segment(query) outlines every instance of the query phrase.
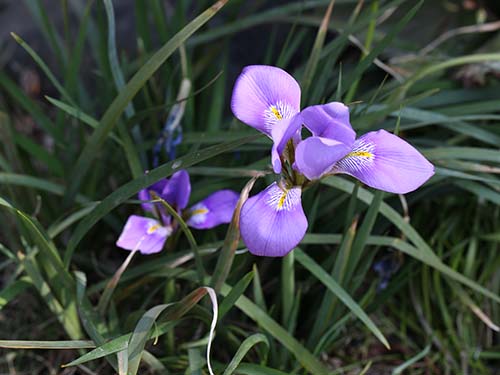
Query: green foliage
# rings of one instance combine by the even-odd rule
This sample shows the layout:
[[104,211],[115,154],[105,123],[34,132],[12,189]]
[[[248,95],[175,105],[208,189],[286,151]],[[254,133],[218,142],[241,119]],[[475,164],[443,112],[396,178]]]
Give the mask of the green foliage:
[[[215,373],[250,375],[384,373],[460,373],[489,374],[499,366],[500,282],[500,145],[499,81],[486,76],[482,85],[465,89],[452,68],[467,69],[467,77],[481,69],[494,69],[500,58],[496,50],[475,49],[485,35],[455,36],[432,50],[422,50],[434,30],[429,27],[428,11],[451,17],[444,6],[422,1],[373,1],[368,6],[353,0],[291,2],[189,1],[165,2],[157,0],[134,2],[134,26],[125,52],[118,47],[113,0],[81,3],[64,1],[63,23],[78,22],[74,31],[56,26],[41,2],[24,2],[54,58],[33,47],[27,36],[13,34],[12,44],[20,46],[53,89],[37,99],[25,92],[8,69],[0,71],[0,273],[0,315],[0,349],[17,355],[14,366],[35,374],[39,369],[21,360],[34,350],[69,350],[65,366],[86,366],[93,371],[124,374],[179,373],[206,374],[214,306],[219,312],[210,358]],[[309,219],[309,231],[299,248],[281,260],[252,257],[239,240],[238,214],[229,227],[204,232],[192,231],[174,209],[161,201],[176,218],[182,228],[159,255],[135,255],[116,273],[127,254],[114,245],[128,214],[139,211],[136,192],[182,168],[192,175],[194,202],[223,187],[242,191],[240,202],[271,179],[269,164],[270,141],[232,118],[229,108],[231,88],[241,67],[253,63],[281,66],[303,83],[303,104],[341,100],[350,104],[352,125],[360,133],[380,128],[398,132],[436,165],[436,174],[421,190],[401,197],[368,190],[345,176],[326,179],[304,191],[303,204]],[[174,160],[162,151],[158,167],[151,164],[153,150],[169,114],[182,106],[178,119],[184,132]],[[23,323],[23,306],[34,295],[41,310],[39,322],[46,321],[42,330],[31,330],[38,322]],[[26,135],[19,125],[24,115],[36,124],[36,132]],[[375,264],[390,265],[383,276],[374,271]],[[217,292],[218,305],[203,296]],[[11,365],[0,359],[0,371]],[[408,34],[417,27],[423,36]]]

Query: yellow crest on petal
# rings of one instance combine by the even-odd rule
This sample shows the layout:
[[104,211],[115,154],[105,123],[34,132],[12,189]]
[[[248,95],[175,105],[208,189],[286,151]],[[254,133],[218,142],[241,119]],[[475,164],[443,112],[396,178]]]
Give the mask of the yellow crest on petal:
[[191,213],[191,215],[200,215],[208,213],[210,211],[206,208],[200,208],[193,210]]
[[371,158],[375,155],[373,153],[365,151],[352,151],[354,152],[350,152],[346,157],[364,157]]
[[282,208],[284,204],[289,191],[287,188],[286,190],[284,190],[280,198],[279,197],[278,206],[277,204],[278,209],[282,209]]
[[282,119],[282,116],[278,110],[275,106],[271,106],[270,109],[277,119],[280,120]]
[[157,231],[161,226],[158,224],[154,224],[156,225],[153,225],[147,229],[147,234],[151,234]]

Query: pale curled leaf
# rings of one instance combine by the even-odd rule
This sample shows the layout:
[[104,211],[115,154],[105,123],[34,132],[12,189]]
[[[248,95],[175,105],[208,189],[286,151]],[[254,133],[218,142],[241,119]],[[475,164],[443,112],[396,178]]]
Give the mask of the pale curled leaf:
[[213,288],[205,287],[206,290],[209,295],[212,305],[212,311],[213,315],[209,334],[206,357],[207,361],[207,365],[210,373],[210,375],[214,375],[212,368],[210,359],[211,347],[213,339],[218,318],[218,306],[216,294]]

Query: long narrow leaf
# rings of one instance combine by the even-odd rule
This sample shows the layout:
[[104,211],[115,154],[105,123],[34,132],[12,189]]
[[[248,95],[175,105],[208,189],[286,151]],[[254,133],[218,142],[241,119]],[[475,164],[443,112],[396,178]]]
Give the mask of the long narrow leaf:
[[[404,218],[391,207],[385,203],[381,203],[380,214],[384,216],[394,224],[415,246],[418,250],[417,253],[410,254],[443,272],[447,275],[500,304],[500,297],[484,287],[453,270],[446,267],[432,250],[430,247],[412,226],[404,220]],[[321,181],[326,185],[334,187],[349,193],[354,189],[354,184],[344,179],[337,177],[331,177]],[[373,199],[373,194],[365,189],[360,189],[358,193],[358,199],[369,205]]]
[[305,267],[347,306],[356,317],[360,319],[373,334],[388,348],[391,348],[387,340],[380,330],[362,309],[336,281],[320,266],[311,258],[299,249],[295,249],[296,260]]
[[66,202],[72,201],[77,192],[82,181],[92,162],[109,134],[117,123],[122,113],[132,99],[148,80],[157,70],[172,54],[181,45],[195,32],[207,22],[225,5],[228,0],[219,0],[180,31],[174,36],[157,52],[152,56],[132,78],[118,95],[102,117],[99,128],[95,131],[87,142],[80,156],[77,161],[72,174],[69,179],[69,183],[66,195]]
[[240,363],[249,350],[254,346],[260,343],[264,344],[268,350],[269,346],[269,343],[265,335],[259,334],[255,334],[245,339],[238,349],[238,350],[222,375],[229,375],[233,374],[238,367]]

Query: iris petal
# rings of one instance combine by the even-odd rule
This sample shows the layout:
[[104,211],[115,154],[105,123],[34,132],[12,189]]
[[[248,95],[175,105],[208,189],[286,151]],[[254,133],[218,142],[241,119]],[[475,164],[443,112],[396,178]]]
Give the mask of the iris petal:
[[232,216],[239,198],[239,194],[231,190],[220,190],[210,195],[206,198],[193,206],[189,210],[190,217],[187,221],[187,224],[192,227],[198,229],[209,229],[221,224],[231,223]]
[[168,181],[160,195],[161,198],[171,205],[175,206],[179,211],[186,208],[191,192],[191,187],[189,173],[185,170],[180,170],[175,172]]
[[316,105],[305,108],[301,113],[303,118],[304,124],[312,133],[315,136],[336,140],[351,146],[355,139],[355,133],[351,126],[349,118],[349,108],[342,103],[338,102],[332,102],[324,105]]
[[300,98],[301,94],[299,85],[293,77],[282,69],[276,67],[261,65],[254,65],[245,67],[235,83],[231,101],[231,108],[235,116],[241,121],[270,136],[273,125],[285,118],[290,118],[300,111]]
[[284,119],[275,125],[272,130],[271,136],[273,140],[272,155],[272,163],[275,173],[280,173],[282,168],[280,156],[284,150],[289,140],[293,138],[300,137],[299,131],[302,125],[302,118],[300,113],[289,119]]
[[[144,189],[140,190],[138,194],[139,200],[144,201],[150,201],[153,199],[150,192],[153,192],[159,196],[161,196],[164,189],[168,181],[167,179],[163,179]],[[144,211],[150,212],[154,212],[154,203],[141,203],[141,207],[142,207]]]
[[294,168],[297,170],[310,180],[318,179],[324,174],[330,172],[335,163],[348,154],[351,148],[343,143],[331,139],[313,136],[306,139],[298,144],[295,153],[295,161]]
[[413,191],[426,182],[434,173],[434,166],[418,151],[404,140],[384,130],[370,132],[357,139],[351,152],[334,166],[333,173],[345,173],[351,175],[371,187],[388,192],[403,194]]
[[[171,205],[175,207],[180,211],[186,207],[191,193],[191,188],[189,175],[187,171],[183,170],[179,170],[172,175],[170,179],[163,179],[157,182],[145,189],[139,191],[138,198],[143,201],[149,201],[154,199],[151,193],[153,193]],[[141,203],[142,208],[146,211],[150,212],[154,212],[154,203]],[[162,205],[158,203],[156,207],[159,209],[164,219],[169,219],[166,214]]]
[[269,186],[263,191],[247,200],[242,207],[240,219],[240,230],[242,238],[251,253],[259,256],[280,257],[285,255],[298,245],[306,233],[308,223],[301,204],[301,187],[293,187],[285,190],[275,182]]
[[116,243],[118,247],[128,250],[138,250],[143,254],[151,254],[161,251],[167,238],[171,233],[171,228],[164,227],[156,220],[140,216],[132,215],[128,219]]

